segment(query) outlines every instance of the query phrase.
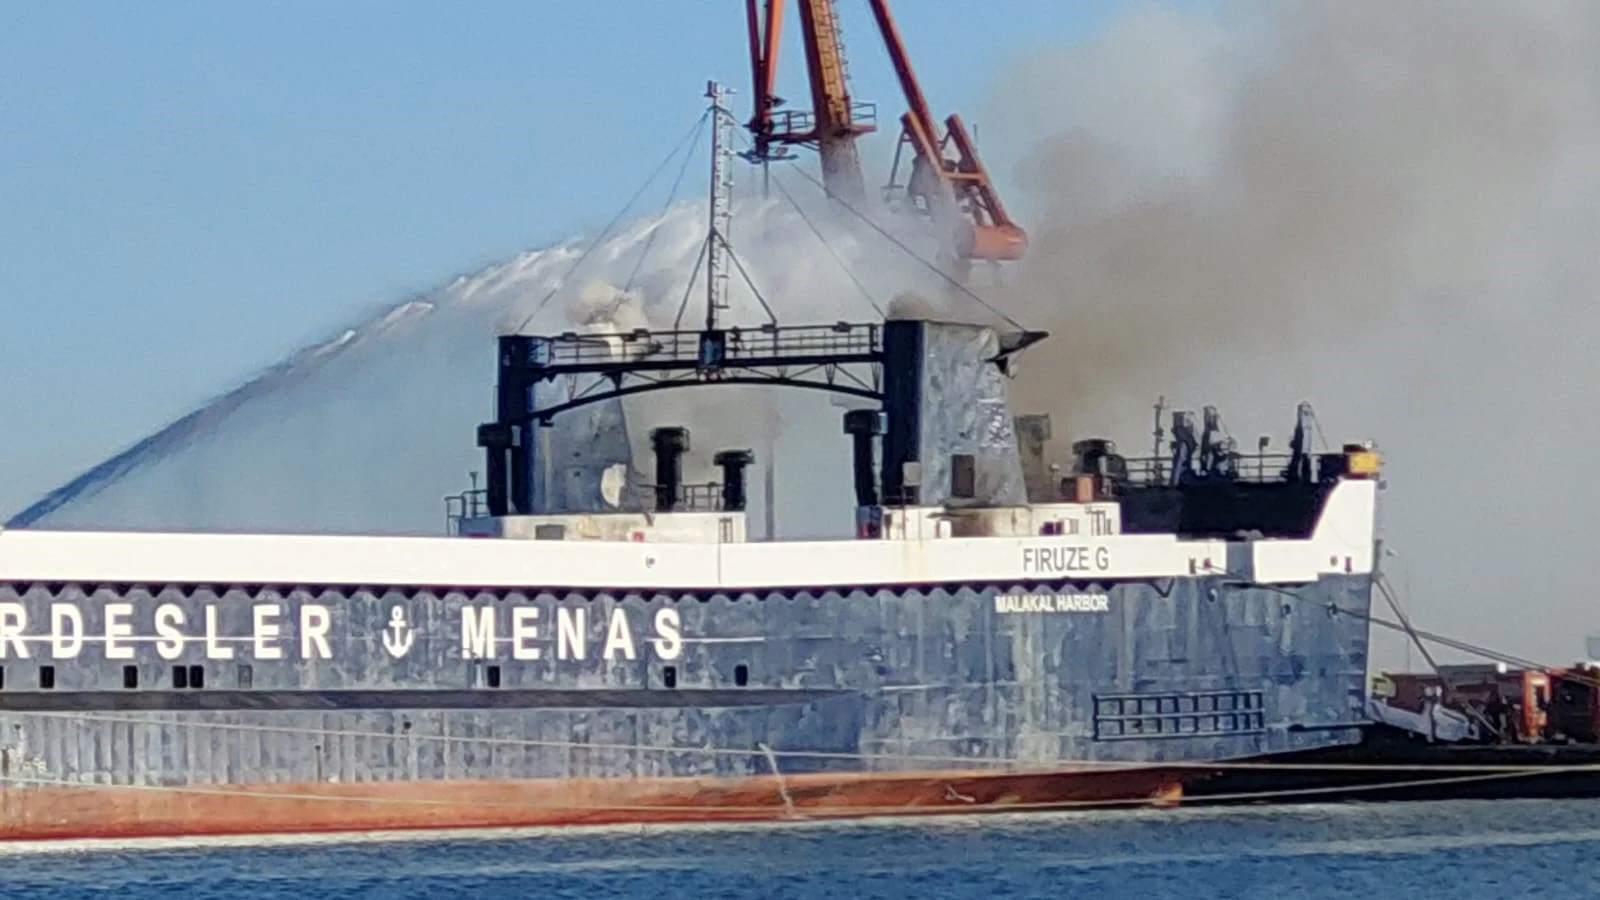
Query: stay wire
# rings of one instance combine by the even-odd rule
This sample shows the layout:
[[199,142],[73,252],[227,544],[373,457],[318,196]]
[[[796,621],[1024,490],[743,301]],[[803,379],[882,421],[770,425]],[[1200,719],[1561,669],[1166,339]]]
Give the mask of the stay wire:
[[860,292],[864,298],[879,316],[887,317],[887,313],[823,234],[783,184],[780,178],[773,177],[772,182],[819,241],[832,258]]
[[[1349,616],[1417,640],[1423,641],[1486,660],[1517,668],[1543,671],[1556,667],[1470,642],[1387,619],[1352,608],[1331,604],[1327,607],[1331,613]],[[1562,677],[1600,688],[1600,678],[1568,670]],[[1273,591],[1291,599],[1305,602],[1306,598],[1290,590],[1271,585],[1257,585],[1256,587]],[[1380,576],[1373,582],[1380,593],[1389,593],[1388,579]]]
[[709,110],[702,114],[693,127],[687,132],[674,148],[655,168],[619,211],[579,256],[550,290],[519,323],[515,331],[520,332],[548,303],[566,284],[568,278],[610,234],[656,178],[678,154],[692,137],[697,134],[710,114]]
[[676,198],[679,188],[698,147],[708,116],[702,115],[695,129],[688,152],[684,156],[657,219],[658,225],[652,229],[635,264],[622,288],[623,293],[632,287],[661,230],[660,224],[664,219]]
[[[1330,614],[1346,615],[1369,624],[1396,632],[1408,638],[1422,653],[1429,666],[1448,692],[1454,686],[1423,643],[1430,643],[1494,662],[1525,670],[1548,671],[1555,667],[1458,639],[1416,628],[1405,614],[1381,572],[1374,572],[1373,586],[1385,599],[1400,621],[1391,621],[1366,612],[1330,603],[1327,607]],[[1568,669],[1561,675],[1565,679],[1600,689],[1600,678]],[[1473,707],[1464,705],[1459,710],[1479,722],[1489,732],[1497,735],[1501,732]],[[1293,591],[1272,585],[1257,585],[1257,587],[1273,591],[1291,599],[1302,601],[1307,599]]]
[[1421,640],[1491,661],[1528,669],[1544,669],[1549,667],[1535,661],[1524,659],[1462,640],[1420,629],[1407,629],[1405,625],[1345,607],[1335,607],[1339,613],[1361,619],[1373,624],[1408,636],[1412,635]]
[[828,191],[824,185],[792,160],[789,165],[815,186],[819,187],[832,199],[864,222],[876,232],[947,283],[1016,329],[1026,331],[1025,326],[1002,310],[973,291],[939,267],[923,257],[844,199]]
[[[1526,669],[1546,670],[1552,667],[1539,662],[1412,626],[1408,621],[1404,624],[1362,611],[1336,604],[1329,604],[1324,607],[1332,614],[1346,615],[1418,640],[1424,641],[1484,659]],[[1274,585],[1258,584],[1254,588],[1272,591],[1290,599],[1302,602],[1309,602],[1307,598],[1291,590]],[[1388,579],[1379,574],[1374,579],[1374,587],[1386,596],[1389,592]],[[1568,674],[1575,679],[1600,686],[1600,678],[1592,679]],[[1229,571],[1222,571],[1223,576],[1244,579],[1242,575]]]
[[759,290],[738,256],[729,244],[718,234],[712,234],[708,240],[723,240],[723,249],[730,259],[757,301],[767,314],[771,323],[776,325],[777,321],[776,315],[772,307]]
[[701,244],[701,249],[697,255],[695,264],[686,283],[673,325],[674,332],[680,330],[683,317],[688,307],[689,299],[701,269],[704,265],[708,255],[710,235]]
[[[1419,635],[1394,594],[1388,587],[1387,580],[1380,572],[1375,571],[1373,581],[1374,586],[1385,600],[1402,628],[1404,633],[1419,651],[1428,666],[1439,680],[1442,687],[1440,698],[1441,702],[1446,703],[1453,699],[1451,695],[1455,688],[1451,680],[1440,667],[1426,643]],[[1490,733],[1499,736],[1500,730],[1484,716],[1467,706],[1464,711],[1479,722]]]

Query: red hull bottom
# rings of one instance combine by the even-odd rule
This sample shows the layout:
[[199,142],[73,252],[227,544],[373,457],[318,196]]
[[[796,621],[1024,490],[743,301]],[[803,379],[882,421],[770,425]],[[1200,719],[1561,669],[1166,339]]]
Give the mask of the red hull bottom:
[[998,812],[1177,803],[1183,792],[1179,770],[1143,768],[1032,773],[896,773],[822,774],[731,779],[696,778],[305,783],[167,787],[91,786],[0,786],[0,840],[16,840],[282,834],[623,824],[761,821]]

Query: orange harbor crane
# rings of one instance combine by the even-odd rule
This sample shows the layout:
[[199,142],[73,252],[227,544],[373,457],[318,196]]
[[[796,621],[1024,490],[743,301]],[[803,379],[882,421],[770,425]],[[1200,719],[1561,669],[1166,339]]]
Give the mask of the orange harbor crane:
[[[774,93],[785,0],[745,0],[754,88],[754,113],[748,126],[755,139],[751,159],[762,162],[794,158],[786,149],[791,145],[813,146],[819,152],[825,189],[831,196],[855,209],[866,197],[856,140],[859,135],[875,131],[875,106],[851,100],[846,79],[845,62],[833,0],[798,0],[812,99],[811,110],[781,108],[784,101]],[[886,0],[869,0],[873,16],[898,78],[907,105],[890,181],[890,192],[899,190],[896,179],[903,151],[909,146],[913,157],[903,193],[914,208],[944,225],[949,247],[964,276],[972,261],[1013,261],[1025,256],[1028,235],[1007,215],[968,130],[958,114],[946,117],[942,135],[930,110]]]

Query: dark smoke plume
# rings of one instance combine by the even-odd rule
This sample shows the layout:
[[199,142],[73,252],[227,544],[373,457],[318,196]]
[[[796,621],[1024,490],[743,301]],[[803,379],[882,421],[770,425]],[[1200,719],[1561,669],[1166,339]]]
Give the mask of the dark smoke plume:
[[1452,0],[1272,2],[1228,4],[1219,14],[1198,17],[1151,6],[1130,14],[1091,44],[1033,54],[1001,82],[1051,87],[998,95],[987,115],[1000,139],[1029,147],[1015,171],[1034,242],[1006,304],[1057,337],[1025,360],[1018,405],[1054,414],[1057,435],[1120,437],[1127,452],[1149,453],[1150,404],[1161,393],[1189,408],[1216,401],[1246,447],[1257,430],[1284,437],[1301,395],[1316,402],[1328,442],[1373,438],[1386,450],[1391,489],[1384,494],[1393,578],[1411,582],[1413,612],[1430,628],[1560,662],[1581,654],[1580,634],[1600,627],[1587,546],[1600,495],[1588,465],[1600,430],[1579,405],[1594,377],[1596,243],[1594,153],[1600,114],[1600,7],[1587,3],[1497,4]]

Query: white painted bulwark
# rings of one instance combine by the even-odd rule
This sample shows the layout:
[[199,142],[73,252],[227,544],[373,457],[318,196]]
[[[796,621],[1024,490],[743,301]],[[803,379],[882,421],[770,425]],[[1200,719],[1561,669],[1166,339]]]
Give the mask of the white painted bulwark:
[[460,535],[472,537],[487,537],[520,540],[544,540],[670,543],[720,543],[743,542],[746,538],[746,515],[741,512],[678,512],[662,515],[653,515],[644,513],[562,514],[491,517],[464,519],[460,525]]
[[1261,540],[1253,542],[1253,580],[1264,583],[1287,583],[1311,581],[1319,574],[1370,573],[1373,567],[1376,512],[1377,481],[1368,479],[1353,479],[1340,482],[1326,501],[1310,540]]
[[883,537],[895,540],[927,540],[963,536],[1024,536],[1051,534],[1072,537],[1104,537],[1121,533],[1121,510],[1119,504],[1112,502],[1061,503],[989,508],[948,508],[943,506],[899,508],[885,511]]
[[[385,586],[590,587],[644,590],[710,588],[745,589],[1012,581],[1104,581],[1228,574],[1249,579],[1252,573],[1230,572],[1229,558],[1239,559],[1239,544],[1219,540],[1181,541],[1172,535],[1080,534],[751,543],[707,541],[659,542],[453,538],[11,531],[0,532],[0,580],[12,582],[337,584]],[[1262,583],[1308,582],[1323,574],[1370,573],[1373,560],[1376,481],[1347,479],[1334,487],[1312,537],[1306,540],[1260,540],[1249,543],[1253,580]]]

